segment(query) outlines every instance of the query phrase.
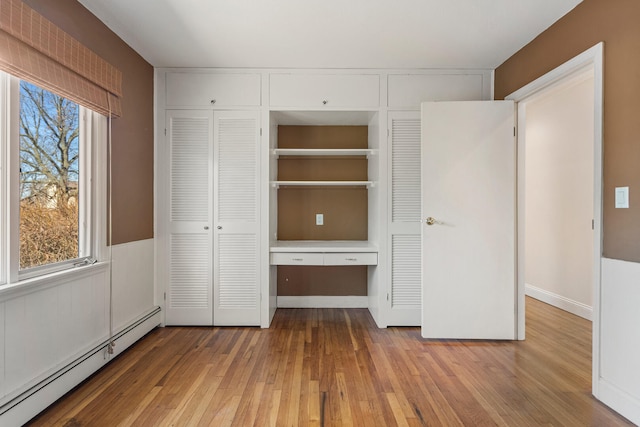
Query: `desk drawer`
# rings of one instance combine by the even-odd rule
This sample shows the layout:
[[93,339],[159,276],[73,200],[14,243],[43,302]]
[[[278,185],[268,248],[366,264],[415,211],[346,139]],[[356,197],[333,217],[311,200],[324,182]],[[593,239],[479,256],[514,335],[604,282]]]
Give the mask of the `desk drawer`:
[[323,253],[288,253],[276,252],[271,254],[271,265],[323,265]]
[[324,265],[336,265],[334,266],[343,265],[377,265],[377,253],[324,253]]

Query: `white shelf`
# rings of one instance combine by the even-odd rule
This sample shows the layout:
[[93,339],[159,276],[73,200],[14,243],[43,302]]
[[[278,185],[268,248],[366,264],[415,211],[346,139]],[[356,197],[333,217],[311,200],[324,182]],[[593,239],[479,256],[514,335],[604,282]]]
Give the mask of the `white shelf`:
[[346,253],[351,252],[358,253],[378,253],[378,247],[374,244],[368,241],[332,240],[293,240],[289,241],[275,241],[270,244],[270,252],[282,252],[287,253],[291,252],[304,253]]
[[370,149],[286,149],[283,148],[279,149],[273,149],[271,153],[277,157],[282,156],[315,156],[319,157],[324,156],[364,156],[368,157],[376,153],[376,150]]
[[353,186],[371,188],[376,184],[372,181],[271,181],[271,185],[275,188],[279,188],[281,186],[288,186],[311,187],[325,186],[346,187],[355,187]]

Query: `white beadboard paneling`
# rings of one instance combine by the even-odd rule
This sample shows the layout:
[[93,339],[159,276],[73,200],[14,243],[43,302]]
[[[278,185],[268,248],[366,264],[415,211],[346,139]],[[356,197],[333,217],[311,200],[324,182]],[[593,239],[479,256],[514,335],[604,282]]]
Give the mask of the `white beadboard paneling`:
[[640,301],[640,263],[636,263],[602,258],[602,279],[600,309],[600,371],[599,398],[608,405],[636,424],[640,424],[640,326],[640,311],[638,302]]
[[210,191],[209,190],[209,159],[208,154],[210,147],[210,128],[211,118],[206,114],[190,112],[195,117],[182,117],[179,112],[169,112],[168,118],[171,143],[170,150],[170,164],[171,186],[170,193],[171,221],[208,221]]
[[149,310],[154,306],[154,238],[112,246],[113,270],[114,322],[116,329],[130,322]]
[[420,309],[421,305],[421,239],[420,235],[394,235],[392,238],[392,292],[391,299],[392,309],[402,308],[415,309]]
[[170,289],[168,295],[168,309],[207,309],[210,305],[210,265],[209,236],[205,234],[180,234],[170,236]]
[[105,266],[91,267],[90,273],[82,273],[79,277],[67,273],[42,281],[42,287],[33,287],[1,302],[4,308],[2,339],[4,363],[3,393],[0,397],[1,402],[21,392],[50,374],[63,365],[107,336],[108,280]]
[[218,255],[219,261],[217,278],[218,295],[217,308],[228,309],[255,309],[258,305],[257,272],[257,240],[255,234],[224,234],[219,237]]
[[6,389],[6,380],[5,357],[5,348],[6,344],[5,337],[5,303],[0,301],[0,401],[7,392]]
[[216,138],[218,173],[217,179],[218,197],[216,205],[218,209],[218,220],[223,222],[230,221],[236,221],[257,222],[257,134],[257,117],[238,117],[216,116]]
[[391,158],[392,166],[391,187],[392,209],[392,221],[418,221],[421,215],[420,154],[421,139],[420,134],[420,118],[410,119],[392,118],[392,130]]

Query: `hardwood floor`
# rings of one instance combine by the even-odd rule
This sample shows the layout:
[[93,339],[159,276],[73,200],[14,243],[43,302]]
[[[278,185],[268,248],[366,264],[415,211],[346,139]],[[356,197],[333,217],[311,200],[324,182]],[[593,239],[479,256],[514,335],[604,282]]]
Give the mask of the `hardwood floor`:
[[419,328],[398,328],[378,329],[366,309],[278,309],[271,329],[239,328],[170,327],[157,329],[32,421],[31,426],[146,426],[169,425],[240,426],[436,426],[527,425],[568,426],[602,426],[633,425],[591,397],[591,323],[535,300],[527,299],[527,340],[522,342],[428,341],[421,339]]

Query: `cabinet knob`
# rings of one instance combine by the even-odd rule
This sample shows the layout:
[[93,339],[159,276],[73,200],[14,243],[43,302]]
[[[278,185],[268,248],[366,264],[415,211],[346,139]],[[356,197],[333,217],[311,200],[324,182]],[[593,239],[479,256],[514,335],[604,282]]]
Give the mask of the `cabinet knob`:
[[218,230],[222,229],[222,226],[217,226],[217,229],[220,229]]
[[216,99],[212,99],[210,102],[212,105],[216,103]]
[[204,230],[209,230],[209,226],[204,226]]
[[323,105],[326,105],[328,102],[328,100],[324,100],[322,101]]

